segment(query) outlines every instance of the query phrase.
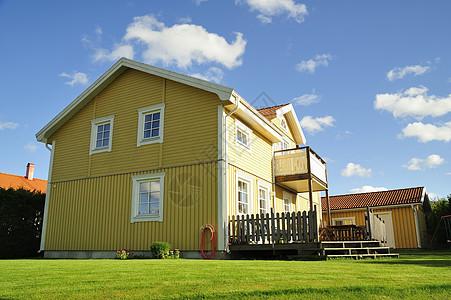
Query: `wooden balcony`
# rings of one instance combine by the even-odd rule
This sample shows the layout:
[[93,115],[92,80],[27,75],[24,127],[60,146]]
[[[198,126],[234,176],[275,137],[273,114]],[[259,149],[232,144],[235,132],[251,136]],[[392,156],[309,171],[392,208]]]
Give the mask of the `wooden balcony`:
[[315,152],[309,147],[305,147],[275,151],[274,154],[274,170],[276,183],[283,185],[297,192],[311,192],[328,190],[326,162]]

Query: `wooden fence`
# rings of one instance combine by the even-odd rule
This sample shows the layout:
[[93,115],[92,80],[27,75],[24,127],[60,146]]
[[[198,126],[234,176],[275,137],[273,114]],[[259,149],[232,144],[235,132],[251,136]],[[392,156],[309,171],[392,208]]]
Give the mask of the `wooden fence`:
[[385,222],[376,214],[374,214],[372,210],[368,207],[367,206],[367,211],[365,214],[365,219],[366,227],[368,232],[368,236],[369,240],[376,240],[381,242],[382,244],[386,245],[387,243],[387,235]]
[[336,226],[332,226],[324,227],[320,229],[320,240],[323,241],[362,241],[367,240],[367,231],[365,226],[348,225],[338,225]]
[[229,223],[230,242],[233,244],[267,244],[297,242],[314,242],[318,241],[317,215],[315,211],[304,212],[280,213],[274,213],[272,210],[270,214],[243,215],[233,216]]

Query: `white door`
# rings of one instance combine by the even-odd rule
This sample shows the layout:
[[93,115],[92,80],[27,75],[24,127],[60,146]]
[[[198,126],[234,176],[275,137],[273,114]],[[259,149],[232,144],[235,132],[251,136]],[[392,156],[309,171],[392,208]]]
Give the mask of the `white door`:
[[394,232],[393,225],[392,216],[391,212],[377,212],[379,213],[374,213],[376,214],[385,222],[387,235],[387,246],[389,246],[391,248],[396,248],[394,236]]

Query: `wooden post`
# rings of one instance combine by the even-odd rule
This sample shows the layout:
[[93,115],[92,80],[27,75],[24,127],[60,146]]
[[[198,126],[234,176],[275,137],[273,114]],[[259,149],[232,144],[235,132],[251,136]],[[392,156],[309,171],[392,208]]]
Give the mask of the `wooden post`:
[[313,211],[313,197],[312,184],[312,180],[310,154],[310,147],[306,147],[306,152],[307,165],[308,177],[308,181],[309,197],[310,211]]
[[330,206],[329,193],[328,189],[324,192],[326,193],[327,205],[327,209],[328,223],[329,228],[331,225],[331,221]]
[[372,237],[372,233],[371,224],[372,220],[371,219],[369,206],[367,206],[367,222],[368,226],[367,231],[368,229],[369,238],[370,240],[374,239]]

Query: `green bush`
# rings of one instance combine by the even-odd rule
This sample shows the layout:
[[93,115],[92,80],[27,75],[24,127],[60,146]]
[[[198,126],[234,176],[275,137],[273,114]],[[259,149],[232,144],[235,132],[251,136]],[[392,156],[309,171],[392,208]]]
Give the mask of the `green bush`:
[[153,258],[162,259],[164,259],[168,257],[169,256],[169,252],[171,248],[171,246],[169,243],[165,242],[156,242],[151,245],[150,249],[153,256]]

